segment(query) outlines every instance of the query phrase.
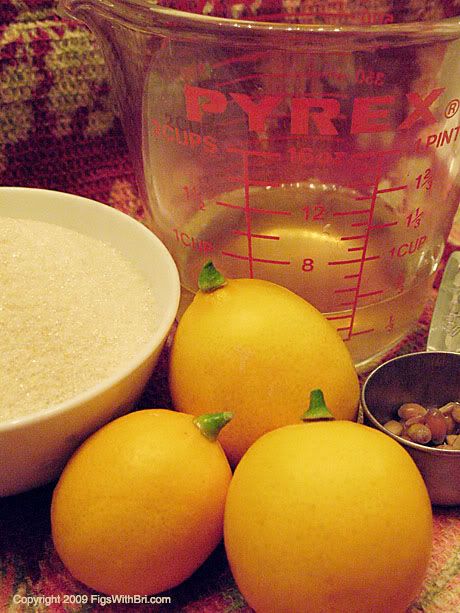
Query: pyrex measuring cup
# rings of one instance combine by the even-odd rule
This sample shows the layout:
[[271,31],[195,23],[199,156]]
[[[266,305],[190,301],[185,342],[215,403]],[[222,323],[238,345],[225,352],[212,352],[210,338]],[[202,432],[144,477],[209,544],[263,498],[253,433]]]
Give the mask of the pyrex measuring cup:
[[178,266],[184,291],[195,292],[202,263],[211,258],[224,275],[266,278],[289,287],[319,308],[339,330],[359,368],[395,344],[416,322],[426,301],[459,200],[460,22],[456,17],[439,21],[370,26],[305,24],[300,16],[284,16],[274,4],[274,22],[267,13],[251,21],[199,15],[158,7],[144,0],[64,0],[68,10],[90,25],[101,41],[109,65],[124,126],[150,216],[149,223],[170,250]]

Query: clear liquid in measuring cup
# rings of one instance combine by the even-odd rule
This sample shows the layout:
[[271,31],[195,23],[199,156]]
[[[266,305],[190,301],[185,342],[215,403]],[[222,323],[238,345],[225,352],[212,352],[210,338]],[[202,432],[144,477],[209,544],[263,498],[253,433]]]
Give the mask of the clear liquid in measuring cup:
[[423,308],[433,280],[433,272],[440,255],[442,240],[429,239],[434,248],[427,250],[427,238],[421,230],[408,239],[406,223],[400,223],[408,211],[398,210],[399,205],[378,196],[370,221],[368,199],[360,199],[354,190],[312,181],[269,188],[251,188],[247,193],[241,188],[221,195],[211,200],[185,224],[181,231],[184,236],[192,236],[201,249],[185,249],[182,255],[183,285],[189,289],[196,288],[197,277],[204,262],[211,257],[216,266],[229,277],[253,277],[267,279],[285,286],[310,302],[330,320],[345,341],[358,368],[364,368],[368,360],[382,354],[406,334]]

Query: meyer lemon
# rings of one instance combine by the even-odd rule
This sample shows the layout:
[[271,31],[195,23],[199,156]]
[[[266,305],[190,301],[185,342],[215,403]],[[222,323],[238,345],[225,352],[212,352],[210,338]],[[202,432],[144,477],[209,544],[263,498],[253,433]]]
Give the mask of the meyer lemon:
[[55,547],[64,564],[77,579],[94,589],[109,594],[154,594],[176,586],[190,576],[206,559],[221,540],[225,497],[231,477],[231,470],[220,444],[214,440],[217,431],[228,419],[229,415],[201,416],[195,424],[192,416],[163,409],[153,409],[131,413],[108,424],[87,439],[71,458],[64,470],[53,493],[51,513],[52,535]]
[[423,479],[408,453],[395,441],[381,432],[360,424],[342,420],[289,425],[267,433],[252,445],[236,468],[228,493],[224,518],[224,540],[230,567],[240,591],[257,613],[403,613],[415,597],[422,584],[430,556],[432,540],[432,512],[429,498]]
[[305,401],[311,389],[321,388],[324,392],[331,410],[336,418],[354,420],[357,416],[359,397],[359,384],[357,374],[346,345],[329,321],[313,306],[289,290],[271,282],[254,279],[223,279],[210,263],[204,266],[200,279],[200,289],[184,313],[178,325],[171,349],[169,379],[172,398],[176,409],[197,415],[200,411],[232,411],[234,417],[219,439],[232,465],[236,464],[251,444],[265,432],[286,424],[297,422],[304,409]]

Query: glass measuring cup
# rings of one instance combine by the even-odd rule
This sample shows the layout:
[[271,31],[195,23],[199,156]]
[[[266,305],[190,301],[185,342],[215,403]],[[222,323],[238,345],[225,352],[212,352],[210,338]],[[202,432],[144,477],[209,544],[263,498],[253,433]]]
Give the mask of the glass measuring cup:
[[88,24],[100,39],[113,79],[114,89],[152,227],[168,247],[179,268],[185,299],[196,290],[199,270],[210,257],[225,275],[265,278],[279,283],[302,295],[324,313],[341,334],[359,368],[394,345],[415,324],[427,298],[459,200],[460,21],[454,18],[439,21],[369,26],[298,23],[303,18],[281,15],[274,2],[275,22],[266,13],[260,21],[198,15],[159,7],[144,0],[64,0],[65,8]]

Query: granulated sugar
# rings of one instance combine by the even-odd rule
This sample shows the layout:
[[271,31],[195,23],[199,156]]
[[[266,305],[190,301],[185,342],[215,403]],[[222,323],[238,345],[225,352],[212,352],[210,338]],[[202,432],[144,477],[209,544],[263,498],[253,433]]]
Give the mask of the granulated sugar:
[[0,217],[0,421],[33,412],[70,398],[108,377],[143,347],[155,329],[155,301],[148,283],[121,254],[107,244],[69,229],[37,221]]

